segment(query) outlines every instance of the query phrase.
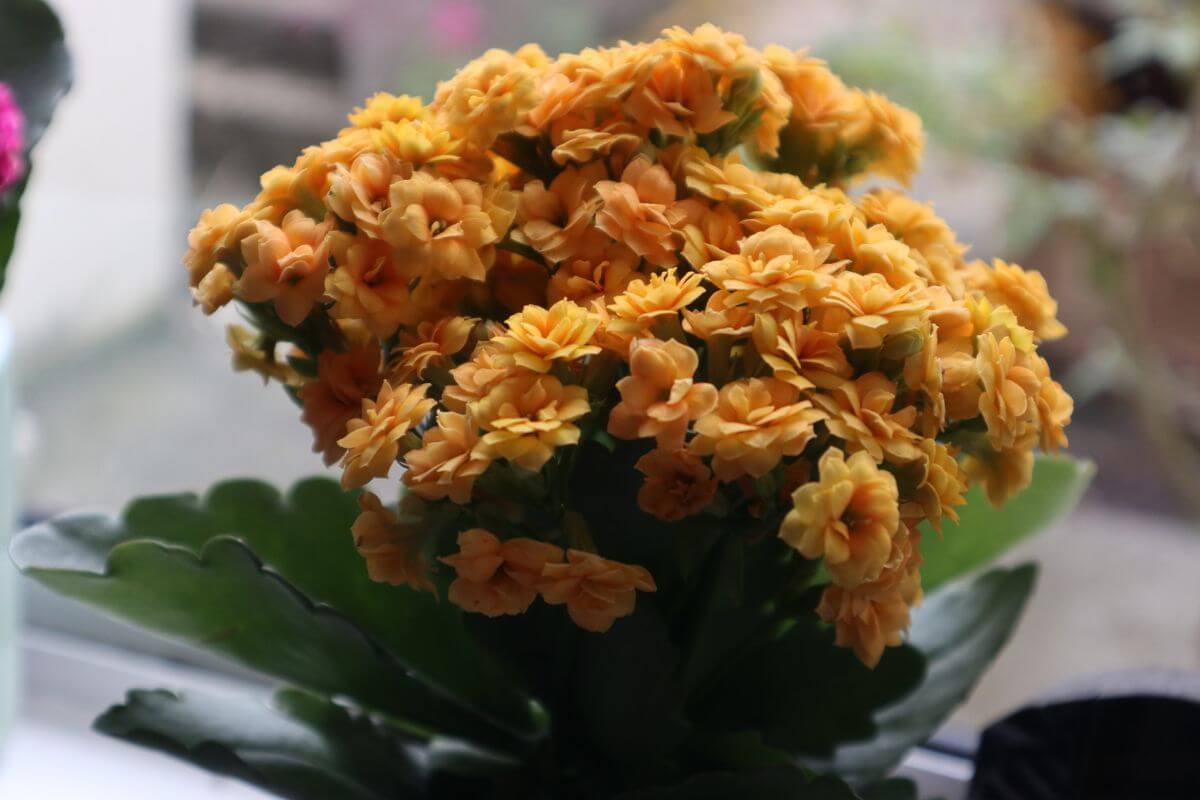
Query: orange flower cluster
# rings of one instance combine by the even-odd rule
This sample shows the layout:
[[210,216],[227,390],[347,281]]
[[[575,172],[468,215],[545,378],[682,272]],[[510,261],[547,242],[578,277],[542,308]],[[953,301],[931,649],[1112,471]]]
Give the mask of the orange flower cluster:
[[[819,60],[777,47],[755,50],[740,37],[706,25],[692,31],[668,29],[659,40],[547,57],[537,46],[485,53],[438,87],[431,103],[379,93],[356,111],[338,136],[263,175],[260,194],[242,209],[227,205],[205,212],[190,236],[186,264],[196,301],[207,314],[236,300],[256,328],[234,330],[235,364],[287,385],[328,464],[340,459],[347,488],[400,474],[406,495],[432,507],[454,506],[458,552],[447,556],[372,498],[354,532],[374,577],[432,591],[439,562],[455,570],[450,602],[489,615],[522,613],[539,595],[589,630],[604,630],[656,585],[645,568],[604,559],[605,530],[571,531],[565,521],[523,536],[512,486],[567,487],[577,452],[589,446],[632,455],[643,484],[636,500],[650,523],[686,526],[698,516],[739,514],[775,527],[794,559],[824,559],[832,582],[816,612],[870,665],[899,640],[920,594],[918,525],[954,519],[970,475],[998,504],[1029,481],[1032,449],[1063,447],[1073,405],[1036,348],[1065,332],[1043,278],[1016,265],[965,260],[966,249],[931,208],[890,187],[849,194],[857,180],[873,175],[906,184],[920,163],[920,119],[878,95],[847,87]],[[575,519],[569,498],[555,493],[546,508]]]

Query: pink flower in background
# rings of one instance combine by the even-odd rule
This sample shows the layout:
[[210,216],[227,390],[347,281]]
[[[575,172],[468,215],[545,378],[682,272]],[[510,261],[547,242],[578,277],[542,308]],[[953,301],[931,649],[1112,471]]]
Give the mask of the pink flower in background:
[[483,39],[484,12],[478,3],[471,0],[445,0],[433,7],[430,24],[438,45],[443,49],[455,51],[467,50],[476,47]]
[[22,158],[24,118],[17,104],[16,99],[8,85],[0,82],[0,193],[4,192],[19,180],[25,169]]

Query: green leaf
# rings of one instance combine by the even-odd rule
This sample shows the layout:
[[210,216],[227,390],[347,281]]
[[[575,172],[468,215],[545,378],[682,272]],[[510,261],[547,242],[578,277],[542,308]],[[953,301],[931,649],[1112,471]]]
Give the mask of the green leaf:
[[1036,582],[1036,566],[1029,564],[1012,569],[996,569],[967,584],[950,586],[929,597],[915,613],[908,644],[924,654],[927,665],[925,678],[913,693],[879,711],[874,718],[879,733],[870,741],[840,746],[832,762],[813,765],[829,769],[855,783],[877,779],[889,773],[910,749],[926,741],[965,699],[1011,635]]
[[197,555],[216,536],[231,535],[244,540],[255,555],[313,602],[330,606],[349,619],[410,670],[525,736],[537,731],[527,699],[510,684],[464,630],[461,610],[428,594],[371,581],[349,531],[358,511],[355,494],[343,492],[335,480],[315,478],[298,482],[284,499],[271,485],[249,479],[219,483],[202,499],[190,493],[146,498],[131,502],[120,521],[101,516],[73,516],[53,520],[17,537],[13,551],[42,566],[102,572],[108,552],[122,542],[147,538],[186,548]]
[[968,504],[959,508],[959,523],[945,522],[941,536],[926,526],[921,542],[922,564],[922,583],[927,593],[953,579],[986,565],[1010,548],[1046,527],[1071,510],[1079,501],[1095,473],[1094,464],[1068,457],[1041,455],[1035,461],[1032,484],[998,511],[990,505],[980,485],[974,485],[967,493]]
[[112,707],[95,721],[94,727],[101,733],[169,754],[213,772],[232,776],[285,798],[300,800],[324,800],[335,797],[350,800],[400,800],[424,796],[423,786],[426,778],[416,747],[361,716],[355,716],[329,700],[296,690],[283,690],[276,694],[274,708],[252,699],[160,691],[133,690],[122,705]]
[[875,733],[874,712],[901,698],[920,684],[925,662],[914,647],[890,648],[874,671],[864,667],[849,649],[834,646],[832,631],[810,618],[799,620],[779,638],[745,648],[739,659],[728,667],[722,679],[706,690],[692,717],[709,734],[743,731],[761,731],[764,743],[799,755],[828,756],[839,743],[869,738]]
[[17,226],[20,218],[20,200],[26,186],[32,163],[30,153],[42,136],[57,103],[66,92],[71,82],[71,62],[65,46],[62,27],[53,11],[42,0],[3,0],[0,4],[0,80],[11,87],[25,119],[24,144],[25,178],[0,198],[0,287],[2,287],[8,262],[14,249]]
[[73,535],[83,529],[85,542],[91,542],[91,529],[104,518],[78,519],[50,523],[23,533],[13,543],[13,557],[26,574],[64,595],[93,604],[125,620],[186,643],[211,650],[268,675],[324,694],[347,696],[362,705],[431,731],[497,746],[512,745],[511,740],[482,717],[413,676],[357,627],[328,607],[317,605],[278,575],[266,569],[244,543],[226,536],[209,540],[197,554],[188,549],[151,540],[128,541],[115,545],[100,564],[86,546],[72,549]]
[[794,767],[781,767],[753,771],[705,773],[694,775],[676,786],[635,791],[619,795],[616,800],[729,800],[733,798],[752,798],[756,800],[857,800],[856,794],[841,780],[828,775],[814,776]]

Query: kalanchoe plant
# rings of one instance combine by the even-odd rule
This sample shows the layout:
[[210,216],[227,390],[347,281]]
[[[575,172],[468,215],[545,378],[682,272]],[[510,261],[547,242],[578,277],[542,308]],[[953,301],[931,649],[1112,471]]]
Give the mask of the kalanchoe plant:
[[535,46],[488,53],[439,86],[431,104],[381,93],[355,112],[338,137],[263,175],[261,194],[247,206],[210,209],[192,232],[185,261],[197,303],[207,313],[235,301],[251,325],[230,328],[235,367],[280,383],[296,403],[326,464],[341,463],[342,480],[305,480],[285,495],[253,481],[226,482],[205,495],[140,499],[118,519],[86,515],[55,519],[19,536],[13,555],[26,572],[49,586],[164,634],[211,649],[285,684],[272,703],[254,707],[192,695],[139,691],[98,719],[98,729],[246,779],[288,798],[848,798],[883,790],[905,797],[911,786],[877,783],[963,699],[1012,630],[1034,582],[1033,566],[1001,569],[949,586],[1074,503],[1088,471],[1065,458],[1032,455],[1063,446],[1072,405],[1036,348],[1064,332],[1041,276],[1004,263],[967,262],[952,230],[927,207],[890,188],[851,196],[850,184],[870,174],[907,181],[919,162],[920,120],[881,97],[845,87],[820,61],[774,47],[762,53],[707,25],[650,42],[548,58]]
[[42,136],[56,105],[70,85],[71,68],[61,26],[54,12],[41,0],[0,0],[0,288],[4,282],[7,266],[13,252],[20,215],[20,201],[28,181],[31,167],[31,152]]

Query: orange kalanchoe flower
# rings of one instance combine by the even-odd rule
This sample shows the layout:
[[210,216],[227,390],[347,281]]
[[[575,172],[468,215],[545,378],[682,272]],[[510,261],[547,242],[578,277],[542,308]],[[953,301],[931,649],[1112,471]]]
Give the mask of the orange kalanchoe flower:
[[652,273],[648,280],[635,279],[607,306],[623,330],[636,331],[646,330],[660,319],[675,316],[688,305],[705,293],[702,286],[703,274],[690,272],[678,277],[674,269]]
[[413,493],[427,500],[435,500],[447,497],[452,501],[461,505],[469,502],[475,481],[491,464],[491,460],[478,447],[480,437],[478,428],[469,415],[441,410],[437,417],[437,425],[426,430],[420,447],[405,454],[406,471],[402,475],[403,482]]
[[1011,339],[1005,338],[998,341],[992,333],[986,333],[978,338],[978,351],[976,365],[983,389],[979,402],[979,410],[986,423],[989,438],[997,449],[1007,449],[1015,446],[1018,441],[1037,432],[1038,408],[1036,398],[1041,387],[1041,381],[1028,360],[1017,351]]
[[347,336],[351,340],[346,351],[324,350],[316,358],[317,378],[304,384],[299,391],[299,398],[303,407],[302,420],[312,429],[314,441],[313,451],[321,454],[326,465],[330,465],[341,459],[345,451],[337,442],[346,432],[348,422],[358,416],[365,398],[374,397],[379,390],[382,379],[380,373],[381,352],[377,341],[364,336]]
[[1017,265],[996,258],[990,269],[978,260],[968,266],[968,282],[970,287],[983,292],[992,303],[1009,307],[1015,314],[1020,324],[1040,339],[1051,340],[1060,338],[1067,334],[1067,328],[1056,318],[1058,303],[1050,296],[1047,284],[1041,273],[1035,270],[1027,271]]
[[625,246],[615,242],[598,253],[581,255],[562,262],[552,276],[547,287],[547,298],[551,302],[567,299],[581,305],[587,305],[594,300],[608,301],[623,292],[637,275],[636,269],[639,260],[635,254]]
[[433,365],[445,362],[449,357],[458,353],[465,347],[478,320],[466,317],[448,317],[435,322],[428,320],[420,323],[414,332],[402,332],[396,353],[389,362],[390,379],[395,382],[410,382],[424,377],[427,370]]
[[284,217],[281,228],[262,220],[256,223],[254,233],[242,240],[241,247],[246,266],[236,287],[237,296],[249,302],[272,301],[281,320],[288,325],[297,326],[304,320],[324,292],[329,256],[328,234],[332,227],[332,220],[317,223],[300,211],[291,211]]
[[568,300],[561,300],[548,309],[528,304],[521,312],[508,317],[505,333],[491,340],[498,353],[508,357],[519,367],[541,373],[549,372],[555,361],[571,361],[601,352],[601,347],[591,343],[601,320],[595,313]]
[[815,249],[807,239],[781,226],[776,226],[750,236],[740,242],[739,254],[704,264],[703,271],[710,281],[721,290],[727,305],[746,305],[756,312],[780,310],[800,311],[815,304],[830,288],[832,272],[840,269],[839,265],[825,263],[831,249],[828,245]]
[[851,375],[853,370],[834,335],[804,324],[802,316],[787,316],[780,320],[766,313],[754,316],[753,340],[760,356],[772,369],[775,377],[801,390],[817,387],[832,388]]
[[699,513],[710,505],[718,490],[718,482],[709,469],[699,457],[686,450],[669,451],[661,449],[655,449],[640,458],[634,467],[646,477],[638,494],[638,504],[641,509],[663,521],[674,522]]
[[915,407],[906,407],[898,411],[893,410],[897,394],[896,385],[882,372],[865,373],[855,380],[844,380],[829,391],[813,394],[813,402],[826,414],[826,424],[833,435],[845,441],[848,452],[865,451],[877,462],[888,460],[904,463],[920,457],[921,452],[917,444],[919,437],[912,430],[917,416]]
[[389,190],[390,207],[381,213],[379,222],[383,237],[396,249],[398,259],[416,274],[435,276],[449,280],[461,278],[482,281],[495,256],[494,246],[506,233],[514,218],[516,197],[505,188],[487,188],[474,181],[463,179],[451,181],[425,172],[417,172],[410,178],[393,182]]
[[886,647],[901,645],[903,632],[909,627],[911,609],[921,601],[920,572],[921,557],[918,549],[920,534],[901,526],[892,540],[892,550],[885,568],[876,579],[848,589],[834,584],[826,588],[817,609],[818,616],[825,622],[834,624],[836,645],[851,648],[863,663],[871,669],[877,666]]
[[602,202],[595,191],[596,183],[608,177],[604,164],[597,161],[582,167],[568,166],[553,179],[548,188],[538,179],[525,185],[520,196],[517,209],[518,224],[513,237],[531,246],[551,263],[557,263],[597,247],[597,236],[602,250],[608,238],[593,226],[593,219]]
[[881,347],[887,339],[907,334],[919,334],[926,325],[928,301],[910,286],[892,288],[881,274],[860,275],[855,273],[844,273],[835,279],[834,287],[822,301],[818,313],[819,324],[822,329],[846,336],[854,350]]
[[781,538],[809,559],[823,558],[835,584],[852,588],[877,578],[886,564],[892,549],[892,541],[900,525],[899,496],[895,477],[890,473],[880,470],[868,453],[858,452],[846,459],[841,449],[831,448],[821,457],[819,464],[820,480],[802,485],[793,495],[793,507],[784,519],[779,532]]
[[536,92],[537,70],[546,65],[549,59],[538,45],[529,44],[512,54],[495,48],[467,64],[451,80],[440,83],[429,110],[445,123],[451,135],[484,147],[489,146],[499,135],[516,127],[523,116],[535,106],[538,100]]
[[647,77],[634,91],[626,102],[626,107],[632,119],[648,128],[654,128],[670,136],[685,137],[692,133],[700,134],[709,133],[736,119],[736,115],[724,109],[712,76],[701,62],[690,53],[669,50],[655,56]]
[[482,399],[490,388],[513,374],[514,368],[511,359],[505,357],[498,346],[490,341],[477,344],[471,359],[449,371],[454,383],[445,388],[442,398],[442,404],[448,409],[458,412],[465,412],[470,403]]
[[616,619],[633,614],[637,591],[654,592],[657,588],[652,575],[643,567],[611,561],[593,553],[570,549],[567,553],[567,563],[547,563],[543,571],[542,598],[551,605],[565,604],[570,618],[580,627],[593,632],[606,632]]
[[968,454],[963,458],[962,468],[969,480],[982,484],[990,503],[997,509],[1002,508],[1009,498],[1023,490],[1031,484],[1034,461],[1033,452],[1020,446],[1008,449]]
[[772,378],[756,378],[728,383],[720,389],[717,407],[695,423],[696,436],[689,446],[696,454],[713,456],[712,467],[718,478],[726,482],[748,475],[757,478],[766,474],[786,456],[798,456],[815,434],[813,427],[824,415],[809,402],[801,399],[799,391],[785,382]]
[[360,513],[353,524],[351,530],[356,548],[366,562],[369,576],[373,581],[433,592],[434,588],[429,576],[429,568],[422,549],[426,539],[421,526],[402,524],[393,512],[383,506],[377,495],[364,491],[358,498]]
[[469,406],[472,414],[486,432],[479,444],[482,453],[493,458],[503,458],[531,471],[539,471],[551,457],[556,448],[576,444],[580,437],[580,429],[571,423],[590,412],[586,390],[578,386],[565,386],[551,375],[522,374],[508,378],[489,390],[485,396]]
[[362,486],[374,478],[386,477],[401,452],[401,442],[427,415],[436,404],[435,399],[425,397],[429,385],[398,384],[395,388],[384,380],[376,399],[363,399],[361,416],[350,420],[346,427],[346,435],[338,440],[338,445],[344,449],[342,485],[348,489]]
[[334,231],[330,236],[332,257],[335,266],[326,283],[326,292],[336,302],[329,313],[336,319],[361,320],[376,338],[384,339],[394,334],[406,315],[406,307],[411,299],[410,282],[411,278],[401,273],[387,244],[378,240],[362,239]]
[[712,384],[694,382],[693,377],[700,361],[692,348],[673,340],[664,341],[648,338],[636,340],[630,347],[630,375],[619,380],[616,385],[622,399],[610,412],[608,432],[621,439],[656,438],[659,447],[668,450],[676,450],[682,447],[689,423],[711,412],[717,403],[718,391]]
[[668,172],[660,165],[654,165],[646,157],[636,157],[623,171],[620,182],[600,181],[595,186],[603,204],[596,216],[595,225],[616,240],[625,244],[639,256],[658,266],[669,267],[677,263],[676,253],[681,243],[667,216],[667,208],[675,201],[676,187]]
[[460,533],[457,540],[460,552],[438,559],[456,570],[457,577],[450,586],[448,597],[451,602],[467,611],[493,617],[524,613],[537,597],[543,574],[550,566],[562,561],[563,551],[558,547],[531,539],[514,539],[502,542],[493,534],[483,529],[475,528]]

